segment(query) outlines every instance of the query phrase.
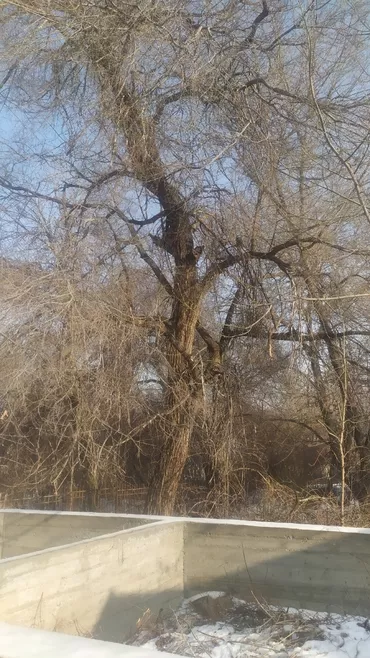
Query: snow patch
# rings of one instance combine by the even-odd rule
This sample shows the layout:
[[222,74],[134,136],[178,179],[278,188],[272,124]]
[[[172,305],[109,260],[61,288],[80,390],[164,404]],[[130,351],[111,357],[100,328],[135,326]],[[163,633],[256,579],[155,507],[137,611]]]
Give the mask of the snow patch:
[[233,602],[233,610],[223,610],[224,618],[215,620],[202,620],[192,605],[202,599],[221,599],[227,596],[224,592],[204,592],[184,601],[182,605],[174,614],[175,621],[169,621],[156,636],[146,640],[142,637],[137,643],[143,648],[198,658],[370,658],[370,623],[364,617],[343,616],[335,614],[319,613],[307,610],[283,609],[270,606],[261,606],[230,597]]

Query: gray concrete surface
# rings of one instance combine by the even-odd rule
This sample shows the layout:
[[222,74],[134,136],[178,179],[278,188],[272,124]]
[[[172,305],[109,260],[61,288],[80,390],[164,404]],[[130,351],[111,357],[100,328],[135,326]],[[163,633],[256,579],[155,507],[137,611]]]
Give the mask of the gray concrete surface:
[[[158,651],[137,647],[67,635],[59,633],[54,633],[15,626],[0,622],[0,658],[158,658]],[[179,657],[162,651],[159,658],[177,658]]]
[[34,553],[0,560],[0,621],[9,623],[121,642],[135,630],[135,623],[148,607],[157,615],[160,608],[177,605],[181,599],[183,591],[183,527],[182,523],[164,524],[159,522],[132,530],[127,530],[61,547],[57,547]]
[[104,515],[46,512],[8,511],[0,513],[0,557],[5,558],[28,553],[59,545],[63,545],[142,525],[152,521],[151,518],[109,514]]
[[280,527],[276,524],[230,524],[226,522],[199,522],[185,523],[184,584],[185,595],[189,596],[209,590],[224,590],[246,599],[265,601],[273,604],[313,610],[366,615],[370,615],[370,530],[359,531],[355,529],[324,529],[285,524]]
[[3,512],[0,523],[3,527],[3,551],[12,551],[94,535],[132,524],[138,527],[28,554],[0,560],[0,621],[77,634],[84,634],[120,642],[130,635],[138,618],[149,607],[156,616],[160,608],[176,607],[183,595],[188,596],[209,590],[223,590],[244,598],[279,605],[370,616],[370,529],[330,528],[302,525],[153,517],[137,517],[128,515],[98,514]]

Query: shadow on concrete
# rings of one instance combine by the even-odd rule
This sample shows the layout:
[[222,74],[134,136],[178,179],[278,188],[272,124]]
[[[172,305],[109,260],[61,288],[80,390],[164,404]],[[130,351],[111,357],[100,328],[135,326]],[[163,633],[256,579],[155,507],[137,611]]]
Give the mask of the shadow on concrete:
[[[182,598],[206,591],[224,591],[248,601],[319,611],[366,616],[370,615],[370,533],[342,532],[290,528],[235,526],[197,522],[186,525],[191,529],[185,541],[184,591],[164,590],[157,594],[142,592],[135,596],[118,596],[109,591],[106,603],[92,633],[95,638],[120,642],[127,641],[135,631],[137,621],[148,608],[156,615],[161,608],[175,610]],[[201,549],[202,537],[205,541],[204,551]]]
[[136,624],[149,608],[154,622],[172,611],[176,611],[184,597],[182,590],[165,590],[157,594],[149,593],[144,592],[137,596],[119,596],[111,592],[108,597],[100,616],[91,633],[92,638],[120,643],[129,641],[136,631]]
[[[187,524],[186,545],[184,562],[185,584],[185,595],[190,596],[202,590],[226,590],[234,595],[313,610],[366,615],[370,613],[370,530],[358,531],[315,529],[300,527],[218,525],[201,523]],[[204,550],[204,569],[196,556],[202,553],[196,549],[202,542],[202,536],[206,539]],[[206,567],[213,561],[214,569]]]

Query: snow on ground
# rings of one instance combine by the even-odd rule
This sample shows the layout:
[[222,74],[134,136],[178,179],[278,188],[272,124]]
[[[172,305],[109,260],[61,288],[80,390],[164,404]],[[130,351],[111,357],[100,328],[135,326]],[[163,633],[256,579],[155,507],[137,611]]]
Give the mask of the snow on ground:
[[247,603],[222,592],[208,592],[186,600],[182,606],[168,619],[146,629],[141,628],[133,642],[144,648],[200,658],[370,658],[370,623],[362,617],[343,616],[312,612],[305,610],[279,609],[264,605]]

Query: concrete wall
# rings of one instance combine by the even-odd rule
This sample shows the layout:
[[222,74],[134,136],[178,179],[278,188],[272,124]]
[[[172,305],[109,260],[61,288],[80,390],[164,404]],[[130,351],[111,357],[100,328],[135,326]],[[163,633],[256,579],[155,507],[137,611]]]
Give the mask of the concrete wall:
[[176,606],[181,599],[183,591],[183,527],[182,523],[166,524],[160,522],[132,530],[128,530],[81,542],[21,556],[0,560],[0,619],[4,622],[74,634],[86,635],[118,642],[128,637],[135,629],[135,622],[148,607],[154,612],[165,606]]
[[[158,651],[114,643],[61,634],[14,626],[4,623],[0,623],[0,658],[132,658],[158,658]],[[160,658],[179,658],[172,654],[161,652]]]
[[0,557],[5,558],[28,553],[59,545],[63,545],[142,525],[154,520],[149,517],[133,516],[129,515],[45,512],[11,511],[0,512],[0,535],[1,539],[0,548]]
[[[106,514],[69,514],[4,512],[0,517],[3,527],[4,551],[28,550],[33,545],[56,543],[63,540],[89,536],[123,527],[127,524],[148,523],[136,528],[30,554],[0,560],[0,619],[6,622],[78,634],[91,634],[98,638],[122,641],[134,630],[136,621],[148,607],[155,613],[162,607],[175,607],[184,594],[188,596],[208,590],[225,590],[247,599],[266,601],[280,605],[370,616],[370,530],[284,524],[147,517]],[[151,518],[160,519],[148,524]]]
[[327,611],[366,615],[370,615],[370,530],[334,528],[330,529],[304,525],[221,522],[188,522],[185,526],[184,590],[187,596],[209,590],[226,590],[247,599],[256,599],[279,605],[286,605],[320,611]]

